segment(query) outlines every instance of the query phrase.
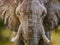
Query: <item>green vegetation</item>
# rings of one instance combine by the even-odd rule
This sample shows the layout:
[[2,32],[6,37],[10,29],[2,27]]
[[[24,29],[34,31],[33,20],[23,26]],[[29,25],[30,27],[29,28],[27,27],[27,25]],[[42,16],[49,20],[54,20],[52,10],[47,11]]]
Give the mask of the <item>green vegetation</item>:
[[0,19],[0,28],[3,27],[3,23]]
[[0,34],[0,45],[10,45],[10,42],[9,42],[11,35],[11,31],[8,29],[3,27],[3,29],[1,29]]
[[60,45],[60,32],[55,32],[53,31],[51,36],[52,44],[50,45]]

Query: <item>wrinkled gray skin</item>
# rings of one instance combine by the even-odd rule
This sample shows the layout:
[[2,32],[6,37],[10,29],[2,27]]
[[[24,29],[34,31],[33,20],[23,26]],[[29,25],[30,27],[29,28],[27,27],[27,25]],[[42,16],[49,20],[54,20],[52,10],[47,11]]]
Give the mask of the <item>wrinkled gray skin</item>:
[[27,45],[38,45],[38,43],[41,35],[43,38],[45,42],[46,40],[48,44],[49,41],[45,34],[44,28],[42,22],[43,24],[43,20],[47,13],[46,9],[43,4],[44,3],[40,3],[39,0],[31,0],[33,1],[29,0],[24,0],[20,6],[19,4],[16,10],[16,14],[19,19],[21,23],[18,30],[16,37],[15,36],[12,40],[12,42],[16,41],[17,37],[19,37],[20,35],[20,38],[22,33],[24,44]]
[[[48,13],[47,16],[45,17],[45,19],[44,19],[44,26],[45,26],[46,33],[47,37],[49,37],[50,38],[50,31],[47,31],[53,29],[57,26],[57,24],[60,24],[60,20],[59,19],[60,19],[60,15],[59,14],[60,14],[60,1],[59,0],[51,0],[52,3],[51,4],[48,2],[48,0],[47,0],[48,3],[46,3],[46,0],[44,0],[45,2],[44,3],[46,3],[45,5],[48,5],[46,6]],[[16,29],[15,27],[16,27],[16,25],[17,25],[17,30],[19,26],[19,21],[17,21],[18,19],[15,17],[15,15],[14,16],[11,16],[10,11],[7,11],[8,9],[10,10],[9,8],[15,8],[11,5],[12,3],[10,1],[12,1],[12,0],[9,1],[9,0],[0,0],[0,18],[3,22],[6,22],[4,24],[6,24],[6,23],[9,25],[11,25],[7,27],[10,27],[11,29],[14,29],[14,30]],[[13,0],[15,2],[14,5],[17,5],[17,1],[15,0],[15,1]],[[18,0],[18,2],[20,2],[21,4],[22,0]],[[10,21],[8,21],[9,23],[7,23],[7,20],[10,20],[11,19],[11,24]],[[12,17],[16,18],[14,19],[15,21],[14,22]],[[5,16],[6,14],[10,16]],[[51,15],[56,15],[51,17]],[[7,12],[9,12],[9,14],[7,14]],[[7,19],[4,21],[4,19]],[[17,25],[17,22],[18,22],[18,25]],[[4,1],[6,1],[5,3]],[[8,1],[9,3],[7,3]],[[15,12],[13,10],[12,11]],[[49,21],[50,19],[51,21]],[[13,24],[16,24],[16,25]],[[53,3],[55,3],[53,4]],[[3,4],[5,4],[3,5]],[[53,9],[53,11],[52,10]],[[54,12],[52,13],[52,12]],[[54,14],[54,13],[56,13]],[[51,19],[52,18],[52,20]],[[45,24],[47,24],[45,25]],[[12,27],[14,27],[12,28]],[[40,1],[41,1],[41,0]],[[1,2],[2,1],[2,2]],[[12,7],[11,6],[12,6]],[[6,14],[5,14],[6,13]],[[10,18],[9,18],[10,17]],[[51,18],[50,18],[51,17]],[[58,17],[58,18],[57,18]],[[9,19],[8,18],[9,18]],[[16,22],[16,23],[15,23]],[[51,24],[51,25],[50,24]],[[13,26],[12,25],[13,25]],[[50,26],[49,25],[50,25]],[[41,42],[42,43],[42,42]],[[44,44],[43,45],[44,45]]]
[[[0,7],[0,18],[4,22],[4,25],[8,26],[11,30],[17,30],[19,26],[20,23],[19,21],[20,19],[18,20],[18,18],[16,16],[14,12],[15,12],[15,9],[17,5],[16,0],[14,1],[14,3],[12,3],[13,1],[12,0],[10,1],[9,0],[0,0],[0,2],[1,4],[0,5],[1,7]],[[43,33],[41,33],[41,31],[40,31],[41,34],[40,35],[42,34],[45,35],[45,32],[43,31],[44,29],[42,31],[44,32],[44,34]],[[43,11],[46,11],[46,10],[44,10],[44,7],[42,11],[44,14],[45,12],[43,12]],[[38,16],[40,18],[42,14],[42,13],[40,14],[40,17]],[[42,16],[43,19],[45,15]],[[40,20],[42,24],[42,20]],[[38,43],[38,40],[37,43]],[[25,3],[26,3],[26,2]],[[14,6],[13,6],[14,5]],[[33,11],[34,12],[34,11]],[[40,11],[41,12],[41,11]],[[39,36],[40,37],[40,36]]]
[[[59,18],[60,20],[60,1],[58,0],[50,0],[49,2],[45,4],[46,6],[47,11],[48,11],[46,16],[44,20],[44,23],[46,30],[51,30],[57,27],[60,22]],[[47,23],[47,24],[46,25],[46,23]],[[50,25],[49,26],[49,24],[50,24]]]
[[[20,22],[19,21],[20,19],[18,20],[18,18],[15,16],[14,12],[15,12],[15,9],[16,8],[15,5],[17,5],[16,0],[14,2],[12,6],[12,3],[14,1],[4,0],[4,1],[2,0],[2,2],[1,5],[0,5],[1,7],[0,8],[1,10],[0,10],[0,18],[1,18],[1,20],[4,22],[5,25],[7,25],[11,30],[17,30],[19,26],[19,24]],[[41,27],[42,28],[39,33],[41,33],[40,35],[42,34],[42,35],[45,35],[43,24],[42,26],[43,18],[45,17],[46,14],[45,13],[47,13],[46,10],[44,9],[45,8],[43,2],[41,3],[43,7],[42,7],[43,8],[42,11],[40,10],[40,12],[37,12],[37,15],[38,13],[43,12],[40,14],[40,17],[38,16],[39,18],[41,18],[40,21],[42,27]],[[35,13],[33,10],[34,8],[32,10],[33,11],[33,14],[32,15]],[[42,13],[43,13],[43,16],[42,16]],[[43,33],[40,32],[42,31]],[[38,44],[38,41],[37,41]],[[39,37],[41,37],[39,36]],[[25,2],[26,3],[26,2]],[[13,6],[14,5],[14,6]],[[40,9],[40,8],[39,8]],[[45,11],[45,12],[44,11]],[[44,15],[45,14],[45,15]],[[42,16],[42,17],[41,16]],[[37,18],[37,17],[36,17]],[[34,18],[35,19],[35,18]],[[37,24],[38,25],[38,24]],[[16,29],[17,28],[17,29]],[[38,33],[38,32],[37,33]]]
[[[60,1],[59,0],[52,0],[50,1],[46,4],[46,7],[48,12],[48,15],[46,16],[47,19],[49,19],[47,20],[49,22],[48,20],[50,20],[51,23],[51,26],[50,27],[51,27],[51,29],[54,29],[54,26],[57,26],[59,24],[60,20],[59,19],[60,18],[60,15],[59,15],[60,14]],[[53,24],[52,24],[53,21]],[[54,25],[52,26],[52,25]],[[49,23],[48,23],[49,24]]]

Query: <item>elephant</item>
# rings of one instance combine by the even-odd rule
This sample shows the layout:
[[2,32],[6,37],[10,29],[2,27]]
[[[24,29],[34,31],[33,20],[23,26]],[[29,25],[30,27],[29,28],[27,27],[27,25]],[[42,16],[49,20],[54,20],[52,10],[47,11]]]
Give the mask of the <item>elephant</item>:
[[[39,15],[40,14],[41,17],[38,16],[40,19],[39,19],[41,23],[40,27],[42,25],[43,28],[42,30],[44,30],[45,33],[47,33],[46,35],[47,35],[47,37],[49,37],[50,38],[50,30],[55,29],[60,24],[60,20],[59,19],[60,19],[60,15],[59,15],[60,13],[59,12],[60,12],[60,8],[59,7],[60,7],[59,3],[60,4],[60,1],[59,0],[43,0],[41,1],[41,0],[33,0],[39,2],[39,3],[37,3],[38,4],[40,3],[40,6],[42,6],[43,10],[42,11],[39,10],[39,11],[37,11],[37,9],[35,10],[35,7],[33,6],[34,8],[32,9],[32,6],[31,6],[28,4],[28,7],[26,8],[24,5],[27,4],[28,1],[31,2],[28,0],[25,3],[23,2],[24,0],[0,0],[0,18],[4,22],[5,25],[7,25],[11,30],[21,30],[19,29],[21,25],[20,23],[21,23],[21,20],[23,17],[21,17],[22,15],[26,14],[25,16],[29,14],[30,15],[31,14],[31,15],[34,15],[36,10],[37,12],[36,12],[37,14],[36,15]],[[32,5],[35,5],[36,6],[33,2]],[[31,8],[30,13],[29,10]],[[23,9],[27,9],[27,11]],[[40,11],[40,13],[37,13],[38,12]],[[32,17],[29,20],[33,20],[31,19]],[[21,7],[19,7],[21,5]],[[29,6],[31,7],[29,8]],[[17,33],[21,31],[19,31]],[[40,34],[41,36],[43,36]],[[37,6],[38,7],[38,5]],[[45,7],[47,7],[45,8]],[[20,9],[22,9],[20,10]],[[28,12],[26,13],[26,12]],[[17,13],[15,14],[15,13]],[[46,14],[48,14],[46,15]],[[42,24],[42,23],[44,23]],[[43,24],[45,24],[43,25]],[[40,33],[42,33],[40,32]],[[22,5],[23,5],[23,6]],[[38,8],[39,9],[39,8]],[[21,10],[22,10],[22,11]],[[23,11],[24,10],[24,11]],[[25,12],[26,11],[26,12]],[[31,12],[32,11],[32,12]],[[27,14],[28,13],[28,14]],[[40,13],[41,13],[41,14]],[[37,18],[37,17],[36,17]],[[35,18],[34,18],[35,19]],[[52,20],[51,19],[52,19]],[[39,21],[38,21],[39,22]],[[41,29],[41,28],[40,28]],[[46,32],[45,31],[46,31]],[[49,34],[48,33],[49,33]],[[19,34],[18,34],[19,35]],[[44,44],[43,45],[44,45]]]
[[43,20],[47,13],[47,11],[42,2],[42,5],[39,0],[23,0],[22,4],[18,4],[18,7],[16,9],[16,14],[19,19],[21,23],[18,30],[17,34],[14,38],[13,37],[11,41],[14,42],[16,41],[18,37],[23,37],[24,44],[27,45],[38,45],[38,44],[40,37],[41,36],[42,36],[45,42],[49,43],[49,39],[46,37],[43,25],[42,22],[43,24]]

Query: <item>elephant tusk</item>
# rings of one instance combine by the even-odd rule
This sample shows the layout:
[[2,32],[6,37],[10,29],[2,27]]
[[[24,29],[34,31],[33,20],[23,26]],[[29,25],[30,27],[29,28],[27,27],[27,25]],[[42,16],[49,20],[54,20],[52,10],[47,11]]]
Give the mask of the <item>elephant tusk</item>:
[[15,36],[15,37],[11,39],[12,44],[13,43],[17,40],[18,36]]
[[43,37],[43,39],[46,43],[50,43],[50,41],[46,36],[45,34]]

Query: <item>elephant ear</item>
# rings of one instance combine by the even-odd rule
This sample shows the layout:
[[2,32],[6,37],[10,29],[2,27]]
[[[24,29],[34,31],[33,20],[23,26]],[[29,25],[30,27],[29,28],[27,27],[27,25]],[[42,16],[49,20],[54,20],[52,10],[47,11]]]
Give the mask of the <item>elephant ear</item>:
[[43,3],[47,3],[51,0],[42,0],[45,2]]

